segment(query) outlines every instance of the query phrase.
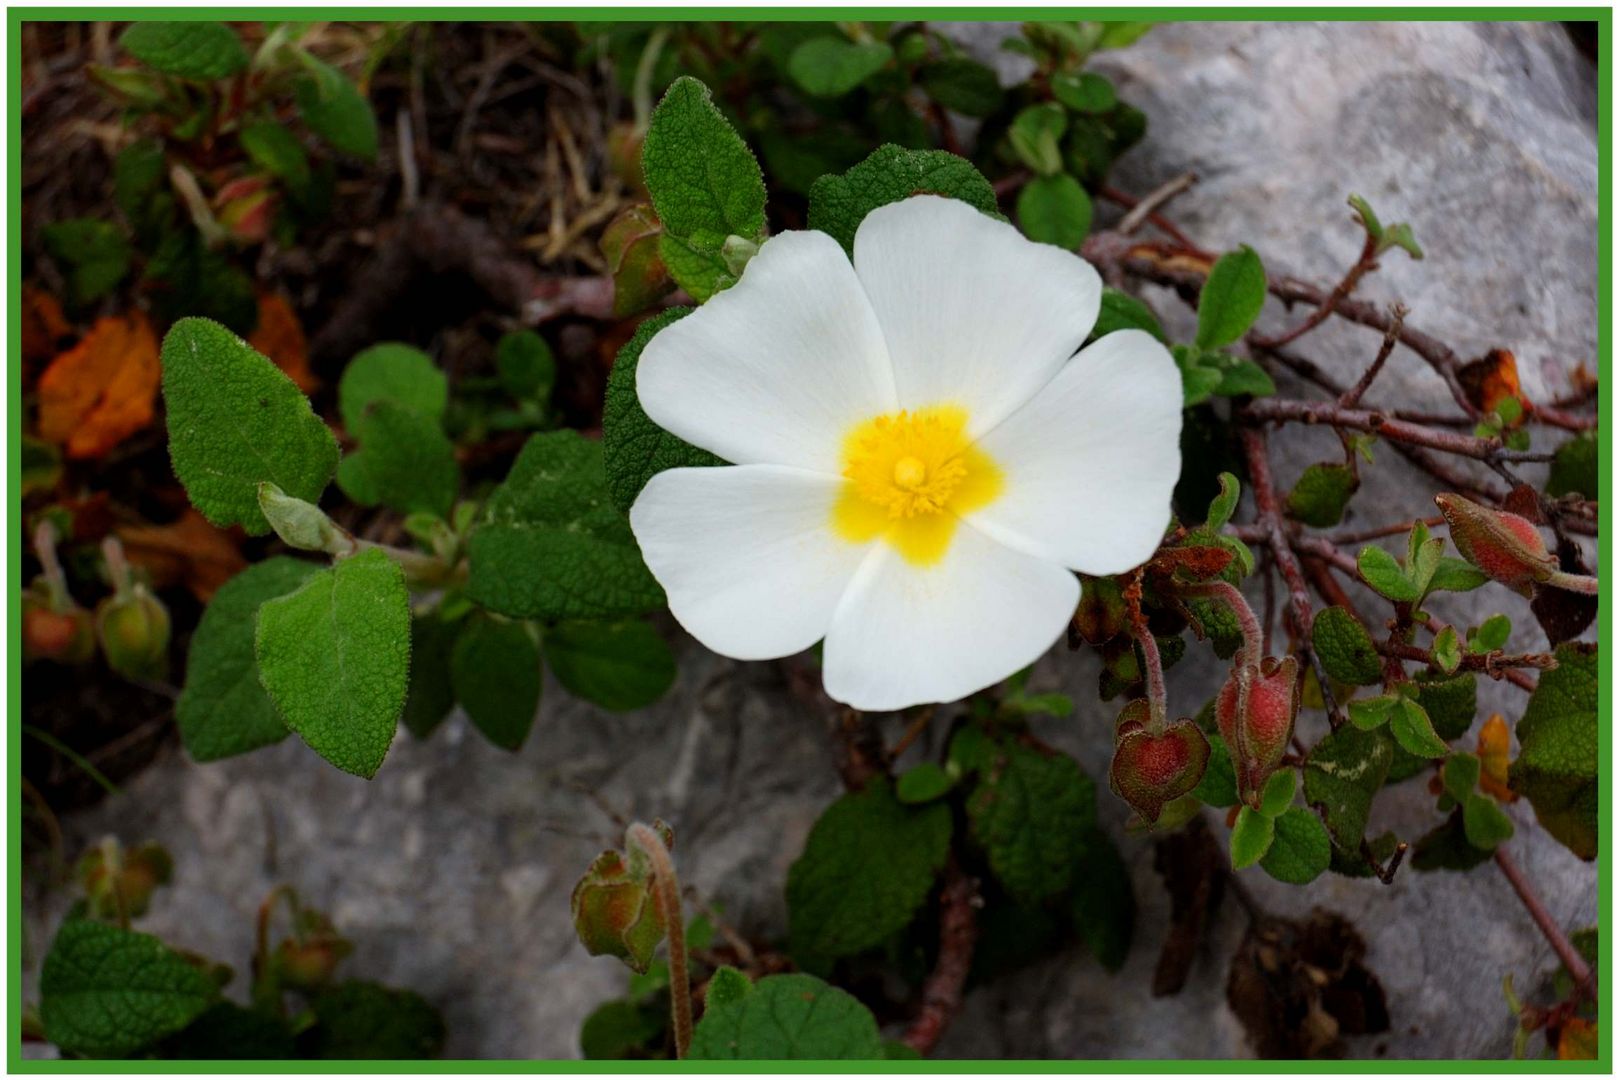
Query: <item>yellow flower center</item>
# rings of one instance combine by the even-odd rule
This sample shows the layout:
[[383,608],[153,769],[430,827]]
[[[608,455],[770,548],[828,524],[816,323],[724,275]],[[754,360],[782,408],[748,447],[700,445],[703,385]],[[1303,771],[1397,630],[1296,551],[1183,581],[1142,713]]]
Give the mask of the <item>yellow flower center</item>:
[[833,514],[833,523],[838,534],[853,542],[865,542],[879,537],[894,545],[905,558],[920,566],[941,560],[959,519],[958,515],[984,506],[1000,493],[1003,476],[992,460],[969,442],[965,434],[967,413],[952,405],[882,415],[856,426],[844,440],[843,475],[849,480]]

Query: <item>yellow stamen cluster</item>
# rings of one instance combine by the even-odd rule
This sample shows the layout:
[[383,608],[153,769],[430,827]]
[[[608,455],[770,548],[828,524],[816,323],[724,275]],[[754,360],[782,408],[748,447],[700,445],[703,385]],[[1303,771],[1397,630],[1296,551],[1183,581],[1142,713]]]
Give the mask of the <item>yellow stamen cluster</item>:
[[967,454],[969,447],[964,435],[965,415],[958,409],[936,408],[881,416],[862,426],[850,437],[845,452],[844,476],[853,482],[859,495],[887,512],[892,519],[940,512],[968,475]]

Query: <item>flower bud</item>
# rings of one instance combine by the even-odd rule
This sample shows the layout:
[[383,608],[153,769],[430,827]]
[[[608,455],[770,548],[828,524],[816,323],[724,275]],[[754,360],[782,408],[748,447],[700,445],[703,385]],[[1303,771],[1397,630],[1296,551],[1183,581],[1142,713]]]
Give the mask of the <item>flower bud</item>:
[[[1269,776],[1279,764],[1289,743],[1298,709],[1298,660],[1289,656],[1281,660],[1266,656],[1259,667],[1237,666],[1221,691],[1215,704],[1215,713],[1220,731],[1229,749],[1241,800],[1254,808],[1260,806],[1263,787]],[[1246,683],[1245,708],[1241,708],[1241,688]]]
[[1126,628],[1128,616],[1127,609],[1118,580],[1110,577],[1092,577],[1082,576],[1079,602],[1073,620],[1073,627],[1086,643],[1098,647],[1113,639]]
[[236,241],[249,244],[261,242],[267,237],[275,209],[276,194],[264,177],[246,177],[226,185],[214,198],[216,219]]
[[165,605],[143,584],[135,584],[128,591],[118,593],[102,601],[96,612],[95,627],[104,654],[113,670],[129,678],[160,680],[167,675],[170,620]]
[[634,192],[643,195],[645,191],[644,175],[641,162],[644,131],[632,123],[625,122],[614,125],[607,131],[605,153],[607,169]]
[[281,539],[291,547],[336,555],[346,555],[354,550],[354,539],[314,504],[287,494],[278,486],[268,481],[259,483],[257,491],[259,506],[270,526]]
[[109,837],[82,857],[77,866],[77,873],[91,916],[101,918],[117,918],[143,915],[149,908],[150,900],[157,887],[168,883],[172,875],[172,859],[164,848],[156,844],[146,844],[125,853],[115,839]]
[[299,910],[295,935],[282,940],[276,948],[272,962],[283,986],[307,991],[320,989],[331,981],[337,964],[353,951],[352,943],[337,934],[329,919],[322,912]]
[[[620,958],[633,970],[642,974],[648,969],[659,943],[666,935],[667,924],[649,859],[631,843],[627,860],[619,851],[609,850],[598,856],[574,889],[571,902],[573,923],[580,940],[591,955],[608,955]],[[671,846],[672,832],[659,822],[654,825],[666,845]]]
[[1118,738],[1109,774],[1111,790],[1131,805],[1148,824],[1156,824],[1167,804],[1192,790],[1199,784],[1207,766],[1210,748],[1205,736],[1193,721],[1185,719],[1166,726],[1161,733],[1151,733],[1133,712],[1136,703],[1131,703],[1120,720]]
[[1435,500],[1449,525],[1452,539],[1463,556],[1492,579],[1526,596],[1532,596],[1532,584],[1547,581],[1558,570],[1558,562],[1548,550],[1536,526],[1526,518],[1508,512],[1491,510],[1455,494],[1436,495]]
[[71,601],[61,610],[55,610],[41,590],[31,589],[23,597],[22,627],[24,654],[28,660],[47,659],[62,663],[77,664],[87,661],[94,655],[95,645],[94,623],[91,614]]

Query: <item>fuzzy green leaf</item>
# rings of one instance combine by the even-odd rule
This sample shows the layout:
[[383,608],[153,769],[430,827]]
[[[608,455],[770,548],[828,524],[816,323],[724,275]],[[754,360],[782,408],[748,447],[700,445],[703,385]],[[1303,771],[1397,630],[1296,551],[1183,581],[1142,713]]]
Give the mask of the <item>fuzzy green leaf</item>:
[[764,977],[743,997],[709,1006],[693,1034],[689,1056],[691,1060],[761,1061],[766,1060],[877,1060],[883,1056],[880,1034],[871,1011],[851,995],[807,974],[792,974]]
[[932,762],[922,762],[899,775],[896,782],[896,795],[901,802],[912,805],[926,803],[940,798],[953,787],[954,779],[946,770]]
[[216,986],[196,967],[153,936],[82,918],[65,920],[44,959],[40,976],[40,1008],[47,1038],[65,1052],[92,1057],[122,1057],[185,1027],[208,1007],[217,995]]
[[808,228],[828,233],[851,252],[858,225],[871,210],[924,192],[959,199],[986,213],[998,214],[998,200],[991,185],[968,160],[939,150],[910,150],[892,144],[881,146],[862,162],[841,175],[825,175],[814,182],[809,196]]
[[381,343],[370,347],[355,355],[345,368],[338,386],[338,406],[344,425],[354,432],[362,425],[368,408],[378,401],[390,401],[436,421],[443,417],[448,401],[448,383],[445,375],[427,354],[411,346],[400,343]]
[[1243,245],[1239,250],[1222,255],[1214,265],[1202,290],[1198,310],[1198,329],[1194,344],[1203,349],[1216,349],[1238,340],[1251,328],[1261,310],[1267,290],[1266,274],[1260,258],[1251,247]]
[[1269,818],[1278,818],[1290,808],[1296,794],[1296,772],[1290,768],[1282,768],[1271,774],[1262,791],[1258,812]]
[[1099,830],[1091,830],[1080,850],[1074,874],[1071,909],[1075,924],[1086,945],[1106,969],[1113,972],[1120,970],[1126,960],[1132,939],[1135,917],[1135,902],[1128,870],[1115,845]]
[[1095,813],[1094,785],[1072,758],[1062,755],[1048,757],[1015,742],[1003,745],[966,806],[974,837],[987,853],[990,868],[1012,896],[1022,903],[1036,904],[1064,892],[1072,882],[1076,859],[1084,835],[1094,827]]
[[458,627],[435,614],[415,617],[412,622],[411,643],[411,671],[407,697],[402,716],[403,725],[417,738],[427,738],[449,714],[456,702],[450,672],[450,656],[456,640]]
[[379,141],[377,122],[370,105],[354,84],[340,71],[306,53],[298,53],[306,72],[293,83],[294,98],[304,121],[313,132],[336,150],[369,161],[376,159]]
[[888,64],[893,58],[893,48],[884,42],[876,41],[858,43],[837,37],[817,37],[804,42],[792,51],[788,64],[788,72],[795,83],[812,96],[827,98],[839,97],[849,93]]
[[615,712],[644,708],[660,699],[672,685],[676,674],[676,661],[666,641],[651,625],[640,619],[613,622],[591,621],[563,621],[547,631],[545,638],[545,657],[562,685],[579,697]]
[[518,618],[556,619],[621,617],[655,610],[665,604],[664,594],[645,566],[626,518],[613,507],[607,493],[601,445],[568,429],[531,436],[504,481],[488,499],[484,519],[468,538],[469,598],[496,612]]
[[1385,781],[1392,758],[1392,748],[1388,741],[1378,733],[1362,731],[1355,726],[1344,726],[1324,737],[1309,753],[1304,770],[1304,798],[1307,803],[1318,807],[1331,834],[1340,848],[1356,855],[1368,821],[1372,800]]
[[705,998],[705,1007],[709,1009],[725,1006],[739,1001],[752,992],[753,982],[743,973],[734,967],[723,965],[715,971],[709,982]]
[[1313,464],[1306,468],[1288,495],[1286,506],[1287,515],[1310,526],[1322,528],[1339,524],[1348,503],[1359,486],[1359,481],[1353,470],[1342,464]]
[[1144,330],[1166,344],[1167,338],[1156,316],[1144,302],[1122,291],[1106,285],[1102,291],[1100,310],[1095,327],[1091,331],[1089,340],[1094,340],[1121,329],[1137,329]]
[[268,481],[294,497],[316,503],[336,468],[339,454],[336,440],[289,377],[225,327],[205,319],[189,318],[178,321],[164,339],[161,354],[171,462],[193,505],[215,525],[241,524],[249,534],[260,535],[270,531],[258,502],[258,485]]
[[529,629],[521,623],[479,613],[464,620],[449,658],[450,682],[455,695],[474,725],[496,746],[514,752],[522,746],[536,719],[542,684],[540,651]]
[[1333,606],[1318,612],[1313,627],[1313,642],[1321,663],[1332,678],[1351,685],[1366,686],[1378,683],[1381,677],[1382,664],[1374,642],[1369,633],[1353,614],[1341,607]]
[[1419,702],[1406,697],[1399,700],[1395,707],[1390,711],[1388,729],[1401,747],[1409,753],[1426,758],[1445,757],[1449,752],[1449,748],[1433,729],[1429,715]]
[[423,511],[447,518],[461,482],[454,448],[436,419],[386,398],[370,402],[351,429],[360,446],[340,461],[337,476],[340,488],[355,502],[363,506],[383,505],[404,513]]
[[67,271],[70,299],[74,305],[86,305],[112,291],[128,272],[133,251],[121,228],[110,222],[87,219],[71,219],[44,225],[40,235],[47,250]]
[[1221,808],[1235,805],[1239,799],[1234,767],[1224,740],[1217,734],[1207,734],[1210,750],[1206,770],[1197,786],[1190,794],[1207,805]]
[[1600,456],[1598,434],[1593,429],[1568,439],[1556,448],[1545,490],[1553,498],[1575,493],[1583,495],[1585,499],[1594,500],[1600,498],[1598,477]]
[[1371,587],[1388,599],[1399,602],[1414,602],[1420,598],[1420,591],[1394,557],[1379,547],[1368,546],[1361,550],[1358,560],[1360,573]]
[[302,144],[295,135],[284,126],[273,122],[261,122],[246,126],[241,130],[239,138],[243,149],[254,163],[271,175],[284,181],[292,192],[303,192],[311,181],[311,173],[307,155]]
[[1262,868],[1273,878],[1290,884],[1303,885],[1313,881],[1330,866],[1331,843],[1325,828],[1311,811],[1294,806],[1275,820],[1273,841],[1260,861]]
[[662,257],[674,279],[701,302],[734,281],[723,255],[724,242],[732,235],[754,242],[762,240],[765,229],[764,209],[766,196],[762,173],[753,154],[713,103],[708,88],[695,78],[681,77],[674,82],[652,114],[641,152],[647,190],[664,229],[660,242]]
[[888,782],[877,780],[858,793],[845,795],[832,804],[812,827],[804,851],[789,870],[786,887],[792,952],[801,959],[828,960],[856,954],[877,946],[909,923],[926,899],[947,856],[952,829],[952,814],[945,803],[913,807],[899,802]]
[[1462,559],[1444,556],[1440,558],[1427,587],[1428,591],[1447,591],[1462,592],[1471,591],[1487,583],[1489,579],[1483,572]]
[[1544,672],[1515,731],[1522,749],[1508,771],[1512,788],[1529,799],[1542,826],[1581,858],[1593,859],[1598,852],[1599,782],[1599,649],[1593,644],[1567,643],[1555,651],[1558,668]]
[[548,402],[556,379],[556,363],[552,350],[543,337],[529,329],[506,333],[497,344],[495,361],[497,374],[502,388],[515,399]]
[[616,508],[626,514],[650,478],[667,468],[724,465],[724,460],[665,431],[647,416],[637,395],[636,378],[639,360],[644,348],[659,331],[691,312],[689,308],[674,308],[643,321],[619,352],[608,379],[603,416],[603,448],[608,491]]
[[120,39],[122,48],[142,63],[165,74],[198,81],[219,80],[236,74],[247,66],[248,56],[235,32],[223,23],[214,21],[186,21],[182,22],[138,21],[129,26]]
[[1061,139],[1067,128],[1067,114],[1061,107],[1051,102],[1026,107],[1017,114],[1008,131],[1008,139],[1012,149],[1020,160],[1039,177],[1053,176],[1061,172],[1063,166]]
[[338,561],[332,568],[314,574],[299,590],[260,605],[255,642],[260,680],[287,726],[300,735],[315,751],[342,770],[369,778],[375,774],[391,743],[405,699],[409,674],[411,631],[409,597],[399,565],[378,550],[371,549]]
[[1059,73],[1052,77],[1050,84],[1052,94],[1057,101],[1073,111],[1087,113],[1106,113],[1117,105],[1116,89],[1106,77],[1089,72]]
[[206,762],[241,754],[279,741],[289,732],[259,681],[254,646],[255,622],[261,604],[295,591],[320,568],[312,562],[278,555],[246,569],[221,586],[207,607],[191,639],[184,687],[175,705],[175,720],[186,750],[195,761]]
[[949,57],[932,62],[922,68],[919,76],[922,87],[933,100],[947,108],[968,116],[983,117],[995,111],[1002,102],[1004,94],[994,70],[984,64],[966,57]]
[[1237,870],[1252,866],[1265,856],[1275,837],[1275,820],[1265,816],[1243,805],[1238,812],[1236,822],[1230,837],[1230,850],[1232,867]]
[[1029,239],[1073,250],[1079,247],[1089,232],[1093,209],[1089,196],[1078,182],[1068,174],[1059,172],[1053,175],[1036,177],[1023,187],[1017,199],[1017,216],[1022,230]]

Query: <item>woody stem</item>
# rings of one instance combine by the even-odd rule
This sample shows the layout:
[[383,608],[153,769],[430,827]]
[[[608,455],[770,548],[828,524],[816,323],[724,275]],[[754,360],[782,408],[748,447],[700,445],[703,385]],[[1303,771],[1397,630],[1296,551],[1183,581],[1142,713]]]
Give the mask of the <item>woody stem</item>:
[[673,1024],[677,1057],[684,1060],[688,1055],[693,1025],[692,1003],[679,883],[671,855],[660,836],[650,826],[637,822],[627,829],[627,841],[646,854],[653,867],[654,883],[667,928]]

